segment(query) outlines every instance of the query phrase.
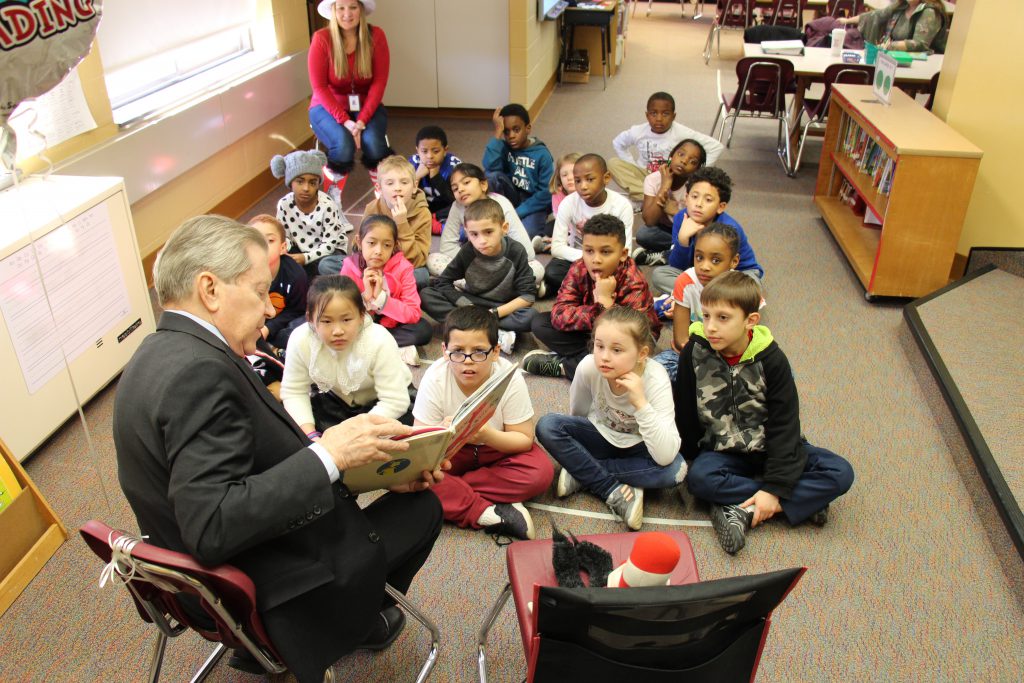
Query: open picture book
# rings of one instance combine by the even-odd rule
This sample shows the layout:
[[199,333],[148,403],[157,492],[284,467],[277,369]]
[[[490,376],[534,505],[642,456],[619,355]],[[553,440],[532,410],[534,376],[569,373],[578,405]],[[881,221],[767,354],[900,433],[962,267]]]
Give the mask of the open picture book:
[[465,401],[454,415],[450,426],[428,426],[415,428],[412,434],[392,438],[410,443],[409,450],[396,454],[392,460],[384,462],[373,462],[344,472],[343,482],[352,493],[359,493],[401,485],[418,479],[424,470],[431,471],[437,469],[444,460],[452,457],[464,446],[495,413],[510,381],[519,369],[517,365],[510,365],[506,370],[492,375],[484,384]]

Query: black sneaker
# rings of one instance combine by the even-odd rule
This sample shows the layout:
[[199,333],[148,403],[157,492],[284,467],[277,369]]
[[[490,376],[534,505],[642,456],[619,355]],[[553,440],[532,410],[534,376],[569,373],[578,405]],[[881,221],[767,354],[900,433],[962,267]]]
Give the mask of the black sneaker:
[[639,247],[633,251],[632,256],[637,266],[652,266],[663,265],[667,263],[667,252],[663,251],[649,251],[642,247]]
[[494,505],[494,512],[500,518],[502,522],[484,527],[485,533],[507,536],[523,540],[532,540],[535,536],[535,530],[532,518],[528,510],[520,503],[507,504],[499,503]]
[[522,362],[522,367],[525,372],[536,375],[554,377],[563,377],[565,374],[562,365],[562,358],[555,353],[541,350],[534,350],[525,355]]
[[825,507],[811,515],[808,519],[811,523],[819,527],[827,524],[829,517],[829,507],[827,504]]
[[381,610],[369,633],[357,649],[377,651],[387,648],[398,636],[405,626],[406,618],[401,609],[394,604]]
[[724,550],[730,554],[735,554],[745,546],[745,533],[750,527],[753,516],[752,512],[748,512],[737,505],[712,505],[711,516],[712,525],[716,533],[718,541]]

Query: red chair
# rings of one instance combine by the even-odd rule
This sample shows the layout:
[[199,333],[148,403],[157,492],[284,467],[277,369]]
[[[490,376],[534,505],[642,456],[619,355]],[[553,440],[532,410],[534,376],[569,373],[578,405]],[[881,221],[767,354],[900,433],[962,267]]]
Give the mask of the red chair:
[[[772,25],[781,26],[789,26],[799,29],[803,27],[803,13],[806,7],[806,0],[778,0],[769,12]],[[766,21],[770,17],[766,16]]]
[[751,0],[717,0],[716,15],[713,20],[703,52],[705,64],[709,63],[713,44],[717,44],[717,52],[720,57],[720,44],[721,32],[722,28],[744,30],[751,24]]
[[737,117],[777,119],[779,123],[777,146],[777,152],[787,174],[792,175],[790,142],[789,137],[789,118],[785,96],[794,81],[794,66],[789,60],[772,57],[746,57],[739,60],[736,67],[738,90],[727,95],[722,92],[721,70],[718,71],[718,91],[719,109],[710,134],[714,136],[720,119],[722,124],[717,136],[720,142],[728,123],[729,135],[725,146],[730,147]]
[[829,16],[838,17],[846,17],[855,16],[861,13],[864,4],[863,0],[827,0],[826,7],[826,12]]
[[[870,84],[874,76],[874,66],[838,63],[827,67],[823,75],[824,85],[824,91],[821,99],[805,99],[803,103],[803,109],[799,116],[807,115],[808,119],[802,129],[797,152],[793,165],[793,176],[799,169],[804,147],[810,128],[822,131],[825,127],[829,108],[832,86],[837,83]],[[796,124],[800,124],[799,119]]]
[[[482,626],[478,641],[478,672],[481,683],[487,683],[485,638],[511,594],[514,599],[528,669],[527,682],[536,683],[575,680],[591,683],[634,681],[653,683],[684,680],[698,683],[729,680],[752,680],[767,634],[771,612],[794,586],[805,570],[800,568],[758,576],[699,582],[692,546],[686,533],[668,530],[681,546],[681,557],[668,586],[641,588],[556,588],[550,539],[512,543],[507,552],[509,581]],[[579,537],[600,545],[611,553],[615,567],[627,559],[637,535],[625,533]]]
[[[268,673],[276,674],[284,672],[286,668],[268,636],[256,609],[255,587],[247,575],[231,565],[203,566],[187,555],[154,546],[96,520],[89,520],[79,531],[86,544],[106,564],[100,584],[115,576],[122,581],[130,593],[141,619],[158,627],[158,634],[154,644],[148,681],[154,683],[158,681],[168,638],[176,637],[190,628],[218,645],[191,680],[196,683],[205,679],[228,648],[247,650]],[[437,628],[398,591],[386,584],[386,591],[406,612],[430,630],[432,635],[432,648],[416,680],[420,683],[428,677],[436,660],[439,636]],[[194,596],[202,607],[204,616],[183,608],[178,599],[180,595]],[[333,669],[325,671],[325,682],[333,680]]]

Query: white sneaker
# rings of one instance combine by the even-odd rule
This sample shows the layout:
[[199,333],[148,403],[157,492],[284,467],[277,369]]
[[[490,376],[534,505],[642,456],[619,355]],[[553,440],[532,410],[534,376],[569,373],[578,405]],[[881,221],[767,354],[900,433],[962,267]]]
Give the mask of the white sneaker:
[[569,473],[567,469],[563,467],[558,476],[556,487],[556,497],[561,498],[569,496],[582,488],[578,481]]
[[551,247],[551,242],[550,238],[546,238],[541,235],[533,237],[531,243],[536,254],[549,252]]
[[546,297],[547,290],[545,282],[542,280],[538,286],[536,296],[538,299]]
[[410,366],[417,367],[420,365],[420,359],[418,355],[418,352],[415,346],[405,346],[399,348],[400,356],[405,364]]
[[502,352],[508,355],[512,354],[516,338],[516,333],[513,331],[499,330],[498,333],[499,346]]

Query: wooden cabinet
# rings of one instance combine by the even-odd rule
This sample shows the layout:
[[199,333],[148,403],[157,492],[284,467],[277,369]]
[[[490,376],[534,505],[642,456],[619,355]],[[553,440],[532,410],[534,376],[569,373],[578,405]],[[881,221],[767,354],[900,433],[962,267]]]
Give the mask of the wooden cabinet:
[[479,108],[491,110],[508,102],[510,75],[509,29],[509,9],[507,0],[389,0],[379,3],[370,20],[386,32],[391,56],[390,74],[384,102],[387,106],[412,107]]
[[[814,200],[823,218],[862,284],[869,300],[875,296],[920,297],[948,284],[951,267],[983,152],[903,92],[893,88],[890,106],[877,101],[868,85],[838,85],[833,89]],[[881,219],[881,226],[868,226],[846,199],[864,207]]]

